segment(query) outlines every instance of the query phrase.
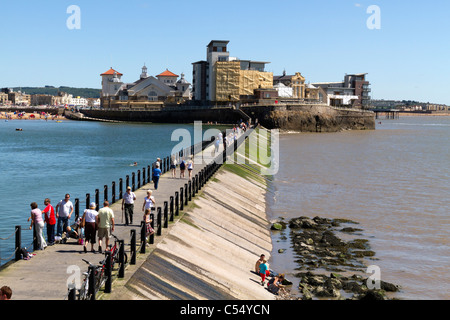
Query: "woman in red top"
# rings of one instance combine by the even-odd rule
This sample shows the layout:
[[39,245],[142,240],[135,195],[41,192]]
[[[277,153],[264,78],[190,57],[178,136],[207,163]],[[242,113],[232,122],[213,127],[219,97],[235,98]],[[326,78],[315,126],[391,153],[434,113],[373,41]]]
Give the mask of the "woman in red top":
[[55,227],[56,223],[55,212],[54,207],[50,204],[51,202],[49,198],[44,199],[44,205],[47,207],[41,212],[45,214],[45,221],[47,225],[47,240],[49,245],[53,245],[55,241]]

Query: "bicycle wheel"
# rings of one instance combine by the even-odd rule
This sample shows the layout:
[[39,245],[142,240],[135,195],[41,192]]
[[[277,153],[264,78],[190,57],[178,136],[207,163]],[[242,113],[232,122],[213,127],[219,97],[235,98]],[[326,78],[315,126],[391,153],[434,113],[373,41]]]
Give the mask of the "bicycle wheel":
[[87,277],[86,277],[80,289],[78,299],[81,300],[89,300],[89,282]]

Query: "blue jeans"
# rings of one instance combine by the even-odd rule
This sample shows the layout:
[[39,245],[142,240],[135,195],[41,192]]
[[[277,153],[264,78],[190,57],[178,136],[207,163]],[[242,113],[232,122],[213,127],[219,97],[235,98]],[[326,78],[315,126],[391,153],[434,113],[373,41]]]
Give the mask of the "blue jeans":
[[61,237],[62,233],[66,231],[68,224],[68,217],[60,217],[58,218],[57,227],[57,236]]
[[154,185],[154,189],[157,190],[158,186],[158,184],[160,176],[154,176],[153,179]]

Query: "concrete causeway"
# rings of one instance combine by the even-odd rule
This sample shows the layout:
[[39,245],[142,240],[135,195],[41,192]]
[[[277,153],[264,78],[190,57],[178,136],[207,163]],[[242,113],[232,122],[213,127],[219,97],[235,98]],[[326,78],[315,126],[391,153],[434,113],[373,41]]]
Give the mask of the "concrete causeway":
[[[256,206],[251,203],[251,187],[256,184],[243,178],[235,187],[234,194],[228,194],[229,198],[241,203],[238,208],[217,207],[217,202],[205,201],[207,197],[217,198],[223,189],[224,196],[232,185],[225,177],[223,186],[217,179],[210,179],[195,198],[187,205],[167,228],[162,228],[161,236],[154,235],[154,244],[148,245],[144,254],[139,253],[140,245],[140,225],[143,215],[142,207],[147,190],[151,189],[156,200],[156,206],[164,210],[164,200],[170,204],[169,199],[188,182],[188,170],[183,178],[179,178],[180,171],[177,166],[177,177],[172,179],[172,173],[168,171],[160,177],[158,190],[154,190],[153,183],[149,183],[134,191],[136,196],[133,220],[133,225],[126,226],[121,208],[121,199],[110,205],[114,212],[116,224],[114,234],[125,242],[125,248],[128,258],[124,278],[117,278],[117,269],[113,270],[112,294],[100,292],[96,298],[103,299],[264,299],[273,299],[272,295],[260,285],[258,276],[250,272],[259,254],[264,252],[269,258],[271,249],[271,241],[265,214],[264,201],[260,199]],[[12,263],[0,272],[0,284],[12,287],[12,300],[67,300],[67,280],[74,277],[73,266],[78,266],[83,273],[88,267],[82,258],[96,264],[104,258],[104,254],[88,252],[84,254],[82,245],[78,245],[75,239],[70,239],[67,243],[48,246],[44,251],[36,251],[36,256],[29,260],[22,260]],[[225,261],[214,261],[215,255],[202,253],[185,250],[196,259],[203,259],[202,269],[186,256],[176,258],[181,242],[196,242],[192,235],[205,244],[214,245],[214,240],[209,239],[218,236],[224,250],[233,250],[232,257],[243,253],[244,262],[240,259],[228,262],[233,265],[227,266]],[[206,222],[208,230],[207,234],[198,234],[199,230],[206,228],[196,219],[209,219],[191,214],[200,207],[204,207],[208,205],[214,206],[208,209],[210,213],[221,214],[232,213],[244,226],[242,230],[236,229],[231,231],[236,239],[229,239],[230,235],[224,234],[223,225],[216,229],[213,225],[219,222]],[[225,272],[225,280],[231,277],[226,273],[227,267],[235,274],[243,273],[244,279],[236,279],[237,283],[228,280],[224,281],[216,276],[213,284],[205,274],[212,274],[208,268],[209,264],[217,269],[222,262],[221,272]],[[194,164],[193,177],[203,169],[212,160],[215,153],[213,143],[201,151],[203,162]],[[130,265],[130,233],[132,229],[136,230],[136,239],[137,249],[135,265]],[[187,291],[182,288],[182,280],[194,279],[192,272],[197,272],[200,276],[189,285],[195,285]],[[264,196],[265,186],[258,185],[258,197]],[[147,288],[160,284],[160,292],[152,291]],[[191,271],[187,272],[183,266],[189,260]],[[172,276],[178,277],[179,284],[170,283]],[[236,222],[228,221],[228,228],[232,229]],[[219,177],[225,174],[222,170],[215,174]],[[247,285],[254,286],[253,290],[246,290]],[[171,274],[158,274],[165,271],[170,270]],[[237,149],[241,154],[245,154],[245,150]],[[156,211],[152,211],[155,215],[155,231],[156,229]],[[210,250],[222,250],[211,246]],[[197,288],[205,294],[196,293]],[[241,231],[248,236],[238,235]],[[224,216],[222,222],[229,220]],[[248,283],[240,285],[241,280]],[[242,263],[246,266],[243,272]],[[244,194],[239,194],[240,188]],[[257,215],[251,210],[257,210]],[[98,243],[94,247],[97,251]],[[219,151],[223,150],[222,144]]]

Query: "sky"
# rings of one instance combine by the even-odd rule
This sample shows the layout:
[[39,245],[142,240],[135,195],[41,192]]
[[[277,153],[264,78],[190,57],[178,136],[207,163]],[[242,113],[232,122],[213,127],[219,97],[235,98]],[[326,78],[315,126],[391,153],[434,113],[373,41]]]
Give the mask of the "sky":
[[[371,86],[372,99],[414,100],[450,105],[450,0],[425,1],[411,0],[325,0],[321,1],[291,0],[278,1],[254,0],[203,1],[191,0],[152,1],[148,0],[69,0],[32,0],[12,1],[0,0],[0,87],[59,86],[101,88],[101,74],[111,67],[123,74],[123,82],[133,82],[139,78],[143,64],[147,66],[149,75],[155,76],[167,69],[179,75],[183,72],[188,81],[192,81],[192,63],[206,58],[206,45],[212,40],[229,40],[228,49],[231,57],[268,62],[265,70],[276,74],[301,72],[309,83],[343,81],[345,74],[366,73]],[[79,13],[70,9],[72,5],[78,6]]]

